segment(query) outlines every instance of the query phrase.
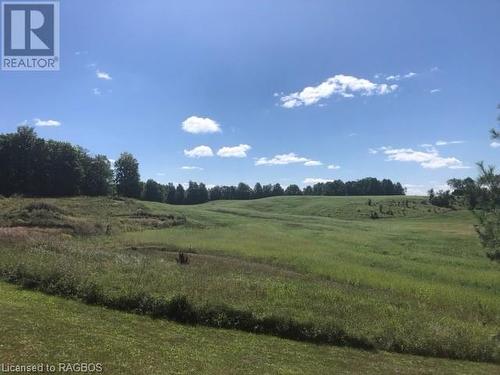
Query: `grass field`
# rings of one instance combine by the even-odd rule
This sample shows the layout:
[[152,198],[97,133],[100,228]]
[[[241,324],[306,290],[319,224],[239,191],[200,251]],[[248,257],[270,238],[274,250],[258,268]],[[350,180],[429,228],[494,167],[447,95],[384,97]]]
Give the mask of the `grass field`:
[[[292,337],[290,325],[300,331],[296,336],[318,341],[334,342],[341,336],[339,343],[355,346],[356,342],[376,348],[379,353],[293,342],[271,337],[240,332],[187,327],[111,311],[105,313],[125,319],[138,319],[152,325],[171,325],[187,335],[229,335],[255,351],[279,342],[286,354],[307,346],[307,360],[319,366],[329,363],[345,371],[364,356],[383,356],[386,371],[410,373],[405,366],[415,360],[422,361],[414,371],[442,373],[479,373],[483,370],[499,371],[498,365],[466,364],[454,361],[390,355],[382,351],[498,363],[500,359],[500,267],[486,258],[473,230],[473,219],[468,211],[439,209],[415,197],[281,197],[252,201],[220,201],[197,206],[178,206],[105,198],[72,198],[35,200],[18,198],[0,199],[0,273],[4,279],[50,293],[84,299],[89,285],[98,290],[100,304],[116,306],[117,302],[132,296],[146,296],[154,301],[169,301],[182,295],[196,312],[213,314],[205,323],[212,326],[239,328],[245,324],[230,321],[231,314],[258,322],[279,322],[277,336]],[[277,348],[276,357],[260,362],[264,371],[273,372],[284,361],[283,373],[298,368]],[[174,259],[180,250],[190,253],[190,265],[179,266]],[[230,362],[233,353],[226,347],[213,344],[211,348]],[[346,366],[327,358],[329,351],[341,350]],[[72,302],[63,302],[80,312],[103,309]],[[220,367],[206,367],[209,372],[231,372],[221,359]],[[22,291],[40,299],[61,300]],[[7,288],[12,298],[21,292]],[[379,219],[369,219],[375,211]],[[265,332],[272,334],[276,325]]]
[[464,374],[493,374],[498,368],[494,365],[385,353],[376,353],[332,346],[319,346],[266,336],[202,327],[191,327],[135,315],[112,311],[21,289],[0,282],[0,310],[2,314],[2,342],[0,346],[0,356],[3,363],[26,363],[39,362],[53,364],[76,361],[103,363],[104,373],[125,374],[170,374],[203,373],[226,374],[244,373],[255,374],[324,374],[333,372],[337,374],[387,374],[391,373],[420,374],[434,373],[455,375]]

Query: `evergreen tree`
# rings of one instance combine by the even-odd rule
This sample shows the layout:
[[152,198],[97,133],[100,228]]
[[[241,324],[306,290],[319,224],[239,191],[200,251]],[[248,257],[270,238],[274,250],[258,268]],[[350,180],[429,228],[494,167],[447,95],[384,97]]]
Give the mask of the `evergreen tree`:
[[180,184],[177,185],[175,192],[175,204],[180,205],[184,204],[185,202],[185,191],[184,187]]

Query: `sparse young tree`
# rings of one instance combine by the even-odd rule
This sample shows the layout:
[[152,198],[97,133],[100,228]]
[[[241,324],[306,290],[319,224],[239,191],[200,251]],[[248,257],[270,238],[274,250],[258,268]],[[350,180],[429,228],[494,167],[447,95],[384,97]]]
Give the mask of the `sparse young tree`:
[[[483,188],[483,198],[481,204],[482,209],[477,213],[478,221],[476,229],[482,244],[487,250],[488,257],[493,260],[500,261],[500,174],[496,174],[494,166],[485,167],[484,163],[480,162],[478,165],[480,169],[480,175],[478,179],[478,184]],[[500,139],[500,133],[494,129],[491,129],[491,139]],[[500,109],[500,105],[497,107]]]
[[475,212],[479,222],[476,226],[476,230],[483,246],[488,250],[487,254],[490,259],[500,261],[500,174],[496,174],[494,166],[485,167],[483,163],[478,163],[480,170],[480,175],[478,182],[484,189],[483,199],[481,203],[481,210]]

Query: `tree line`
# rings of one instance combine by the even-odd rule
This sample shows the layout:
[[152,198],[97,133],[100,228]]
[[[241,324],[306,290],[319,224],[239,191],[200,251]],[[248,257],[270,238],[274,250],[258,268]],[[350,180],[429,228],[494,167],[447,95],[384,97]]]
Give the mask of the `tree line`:
[[123,152],[113,165],[105,155],[91,155],[87,150],[69,143],[39,138],[32,127],[21,126],[15,133],[0,134],[0,195],[9,196],[15,194],[44,197],[86,195],[91,196],[114,195],[179,205],[204,203],[213,200],[245,200],[287,195],[291,196],[304,195],[329,196],[362,195],[405,195],[405,190],[400,183],[394,183],[388,179],[365,178],[357,181],[344,182],[340,180],[314,184],[303,189],[294,184],[284,188],[279,184],[266,184],[256,183],[253,188],[242,182],[235,186],[215,186],[208,188],[204,183],[190,182],[186,188],[179,183],[176,187],[173,183],[162,184],[150,179],[145,182],[140,181],[139,163],[131,153]]

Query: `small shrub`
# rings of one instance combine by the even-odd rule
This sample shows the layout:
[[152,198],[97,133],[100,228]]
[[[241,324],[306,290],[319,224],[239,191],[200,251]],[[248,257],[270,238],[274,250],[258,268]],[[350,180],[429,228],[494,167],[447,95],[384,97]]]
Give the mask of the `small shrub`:
[[188,255],[181,251],[181,252],[178,253],[176,260],[178,264],[183,265],[188,265],[190,261]]

